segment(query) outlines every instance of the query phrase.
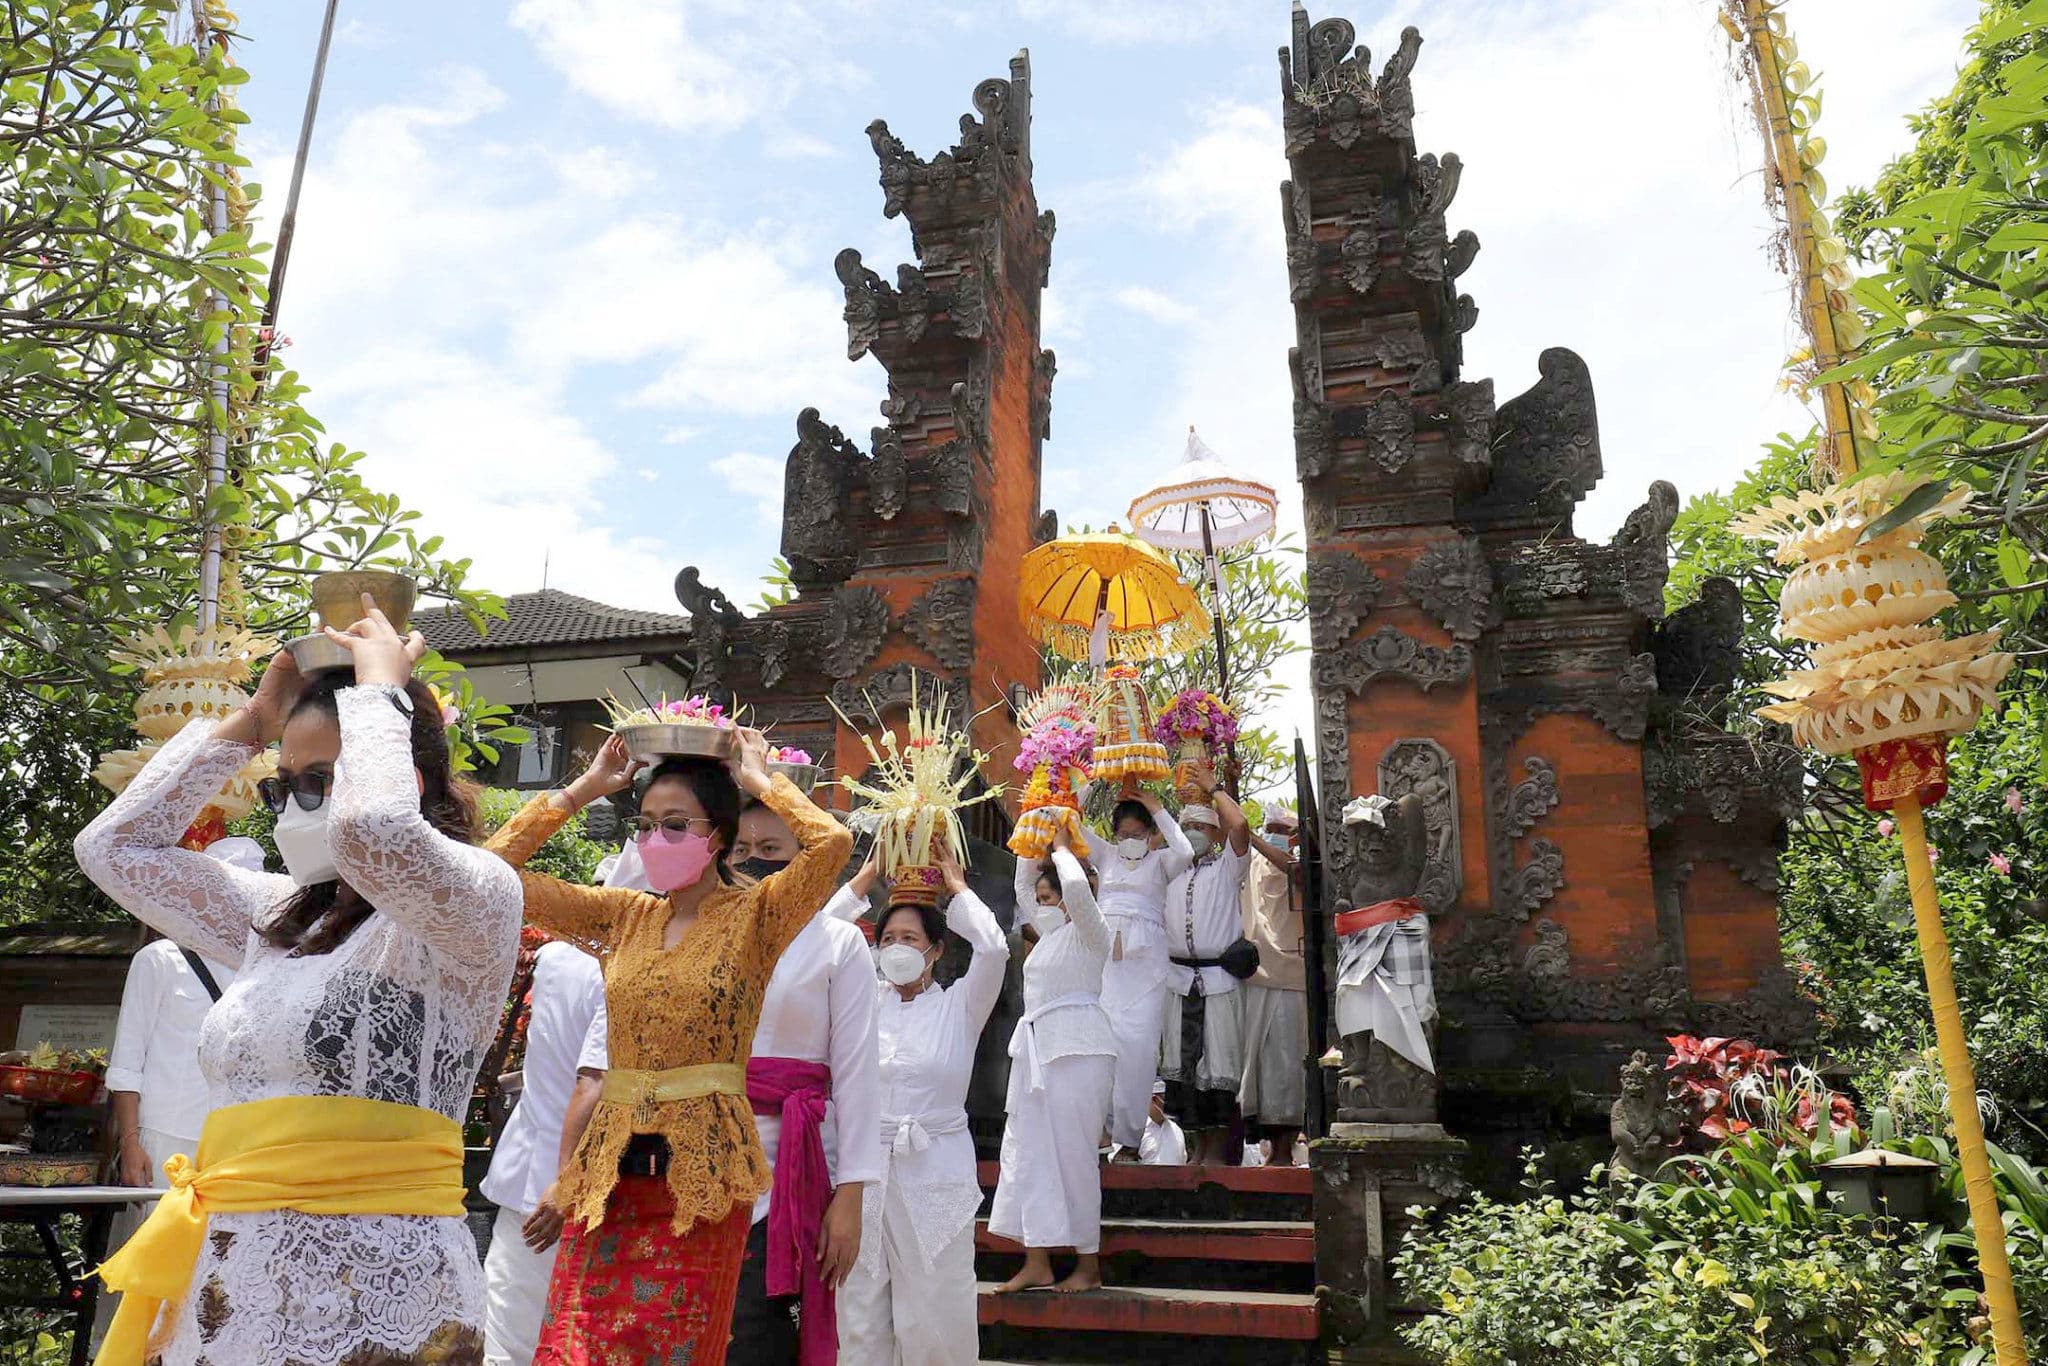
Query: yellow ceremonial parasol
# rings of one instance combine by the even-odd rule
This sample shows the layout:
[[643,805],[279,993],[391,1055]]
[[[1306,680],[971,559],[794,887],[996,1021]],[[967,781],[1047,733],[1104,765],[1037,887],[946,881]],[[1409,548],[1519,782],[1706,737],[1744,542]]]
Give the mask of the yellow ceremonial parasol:
[[1184,653],[1196,647],[1211,621],[1192,588],[1180,578],[1174,565],[1156,550],[1112,525],[1108,532],[1071,534],[1037,547],[1026,555],[1020,570],[1020,608],[1026,629],[1037,639],[1064,657],[1101,664],[1108,659],[1156,659]]

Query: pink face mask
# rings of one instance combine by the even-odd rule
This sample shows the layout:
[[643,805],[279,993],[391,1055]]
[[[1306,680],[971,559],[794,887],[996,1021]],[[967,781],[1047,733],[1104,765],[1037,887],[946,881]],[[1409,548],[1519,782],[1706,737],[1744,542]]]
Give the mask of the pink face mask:
[[649,886],[654,892],[665,894],[676,889],[694,884],[703,874],[714,858],[710,838],[693,832],[678,834],[658,829],[636,837],[636,844]]

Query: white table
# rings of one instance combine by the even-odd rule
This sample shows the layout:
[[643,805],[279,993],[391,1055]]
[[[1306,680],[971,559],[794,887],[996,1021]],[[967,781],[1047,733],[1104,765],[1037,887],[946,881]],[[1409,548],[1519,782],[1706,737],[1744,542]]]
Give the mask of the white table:
[[[119,1186],[71,1186],[43,1187],[0,1185],[0,1224],[21,1224],[35,1229],[41,1246],[40,1256],[27,1252],[7,1254],[13,1260],[42,1261],[53,1273],[57,1288],[55,1295],[9,1297],[3,1302],[9,1307],[53,1311],[70,1315],[73,1321],[72,1366],[86,1366],[99,1288],[98,1278],[90,1273],[105,1259],[113,1215],[124,1206],[153,1204],[164,1194],[162,1190]],[[79,1215],[84,1225],[76,1262],[68,1252],[60,1235],[61,1219],[67,1215]]]

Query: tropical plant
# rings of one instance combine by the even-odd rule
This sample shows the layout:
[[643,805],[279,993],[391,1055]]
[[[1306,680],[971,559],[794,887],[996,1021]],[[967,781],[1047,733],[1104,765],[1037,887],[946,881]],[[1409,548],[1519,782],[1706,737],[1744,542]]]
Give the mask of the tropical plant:
[[[196,609],[198,557],[209,528],[224,528],[223,610],[268,635],[303,627],[308,574],[372,564],[406,571],[430,593],[452,597],[481,624],[498,602],[465,586],[468,561],[442,558],[440,539],[419,535],[414,514],[361,478],[361,454],[324,440],[296,375],[273,365],[262,387],[254,380],[263,262],[246,226],[255,191],[238,185],[233,90],[244,78],[219,46],[180,41],[175,0],[106,6],[19,0],[0,27],[0,352],[0,769],[13,778],[0,802],[0,924],[113,914],[69,859],[71,836],[106,800],[87,777],[98,754],[126,744],[133,681],[107,659],[110,648],[139,629],[190,622]],[[207,495],[204,471],[210,434],[228,434],[228,478]],[[466,743],[488,754],[504,720],[478,710]],[[230,201],[230,224],[216,233],[207,210],[217,189]],[[224,405],[210,387],[218,366],[230,380]]]
[[1778,1139],[1811,1138],[1818,1133],[1824,1118],[1831,1130],[1853,1127],[1855,1112],[1848,1098],[1835,1092],[1809,1067],[1786,1064],[1783,1054],[1740,1039],[1678,1035],[1666,1039],[1673,1052],[1666,1062],[1670,1096],[1682,1107],[1685,1133],[1699,1143],[1716,1143],[1757,1131]]

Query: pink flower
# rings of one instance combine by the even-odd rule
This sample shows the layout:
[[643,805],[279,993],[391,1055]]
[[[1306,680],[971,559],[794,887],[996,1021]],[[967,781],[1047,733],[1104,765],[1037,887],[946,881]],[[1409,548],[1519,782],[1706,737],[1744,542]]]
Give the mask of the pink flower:
[[1928,858],[1930,865],[1938,863],[1940,855],[1938,848],[1930,844],[1927,849]]
[[1888,817],[1881,819],[1877,824],[1877,831],[1881,837],[1888,838],[1893,834],[1895,826],[1893,820]]
[[2024,803],[2022,795],[2016,787],[2008,787],[2004,797],[2004,804],[2007,810],[2013,814],[2018,815],[2024,811]]
[[1999,875],[2009,877],[2011,873],[2012,864],[2008,858],[1998,853],[1992,853],[1988,859],[1988,866]]

